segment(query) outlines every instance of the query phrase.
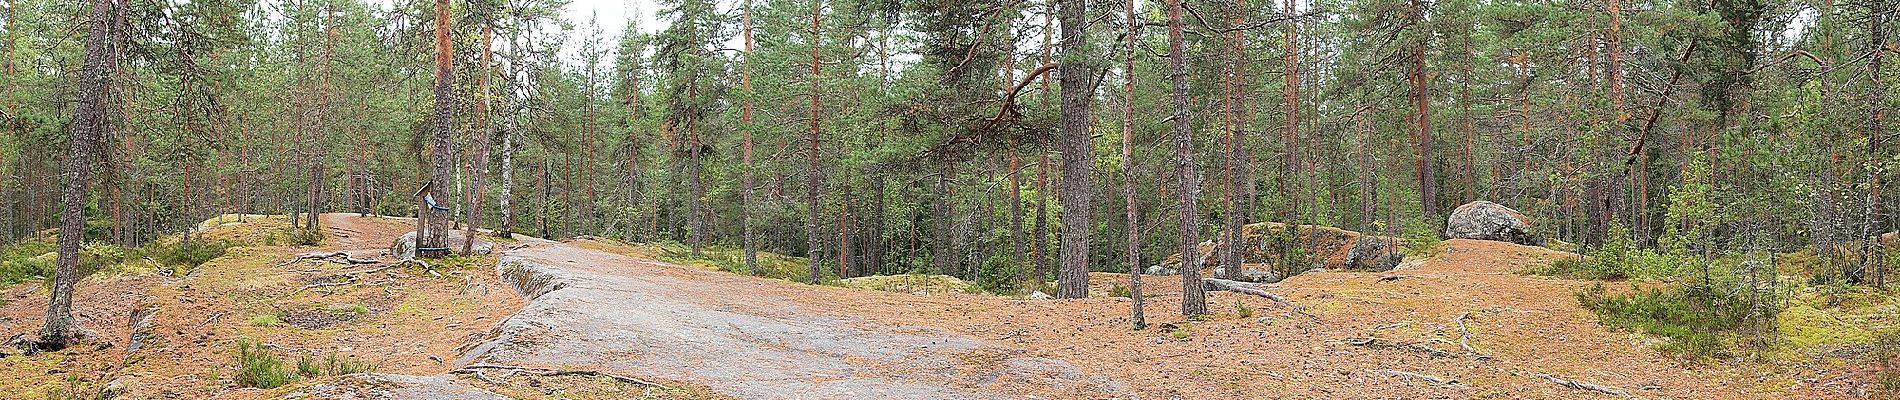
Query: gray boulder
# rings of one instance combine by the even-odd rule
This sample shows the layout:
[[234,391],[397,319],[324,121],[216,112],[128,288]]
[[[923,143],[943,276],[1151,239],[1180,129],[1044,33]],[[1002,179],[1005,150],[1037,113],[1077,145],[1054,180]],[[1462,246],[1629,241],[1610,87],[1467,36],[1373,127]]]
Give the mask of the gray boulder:
[[1403,254],[1399,252],[1396,243],[1391,243],[1386,240],[1362,236],[1353,242],[1346,255],[1345,266],[1350,269],[1383,272],[1393,270],[1404,258]]
[[1449,216],[1445,233],[1448,238],[1502,241],[1525,245],[1540,246],[1544,240],[1533,232],[1531,220],[1511,208],[1487,201],[1475,201],[1457,207]]
[[[416,232],[411,231],[396,239],[390,247],[390,254],[398,258],[411,258],[415,257],[416,239]],[[453,252],[459,252],[466,237],[463,231],[457,230],[451,230],[447,236],[448,240],[447,247]],[[471,251],[476,254],[489,254],[493,248],[493,242],[477,236]]]

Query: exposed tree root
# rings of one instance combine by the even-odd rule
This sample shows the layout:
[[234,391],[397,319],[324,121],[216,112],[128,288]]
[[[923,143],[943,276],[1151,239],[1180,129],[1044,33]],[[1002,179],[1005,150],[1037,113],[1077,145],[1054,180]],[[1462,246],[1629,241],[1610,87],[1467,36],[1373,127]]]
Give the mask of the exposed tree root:
[[278,265],[279,268],[304,261],[313,260],[325,260],[333,258],[341,258],[346,264],[374,264],[382,262],[374,259],[362,259],[356,258],[345,252],[338,251],[338,252],[323,253],[315,252],[302,254],[290,260]]
[[363,276],[396,268],[412,265],[420,266],[432,275],[438,277],[443,276],[436,271],[433,265],[421,260],[410,258],[395,263],[364,270],[345,272],[334,275],[331,277],[343,277],[343,280],[334,282],[314,283],[300,287],[284,295],[285,298],[293,296],[307,290],[329,287],[334,287],[352,285],[360,283]]
[[451,371],[450,373],[460,374],[464,373],[477,375],[480,379],[499,386],[506,386],[489,379],[480,373],[481,370],[506,370],[511,374],[520,373],[541,376],[583,376],[604,377],[627,383],[657,388],[663,390],[672,390],[668,387],[658,383],[631,377],[590,370],[562,370],[487,364],[473,364]]
[[1480,360],[1487,360],[1491,358],[1489,355],[1479,351],[1469,344],[1469,339],[1471,335],[1470,331],[1465,324],[1465,320],[1471,316],[1472,312],[1468,311],[1459,315],[1454,321],[1460,331],[1459,344],[1461,348],[1469,354],[1476,356]]
[[1390,376],[1403,377],[1421,380],[1428,382],[1434,385],[1453,386],[1463,386],[1458,380],[1404,371],[1392,370],[1367,370],[1367,372],[1378,373],[1382,373]]
[[1396,343],[1388,340],[1375,337],[1347,337],[1344,342],[1351,345],[1375,348],[1395,348],[1409,350],[1424,353],[1434,358],[1445,357],[1450,357],[1451,353],[1427,345],[1422,343]]
[[1547,374],[1536,374],[1536,376],[1547,380],[1557,385],[1580,390],[1585,390],[1632,399],[1638,399],[1638,398],[1620,389],[1615,388],[1594,383],[1562,378]]

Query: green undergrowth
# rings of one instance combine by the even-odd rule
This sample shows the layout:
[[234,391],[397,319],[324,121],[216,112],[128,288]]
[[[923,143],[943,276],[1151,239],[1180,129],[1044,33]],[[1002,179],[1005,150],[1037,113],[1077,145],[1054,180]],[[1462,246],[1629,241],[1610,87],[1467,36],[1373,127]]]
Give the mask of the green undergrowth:
[[378,367],[353,357],[341,356],[336,353],[329,353],[322,357],[316,358],[306,355],[300,355],[294,364],[287,364],[278,352],[260,343],[253,342],[247,339],[239,339],[237,351],[238,371],[233,375],[238,386],[268,389],[284,386],[299,380],[377,371]]
[[[225,240],[196,240],[185,242],[173,236],[134,247],[126,247],[99,242],[84,243],[80,248],[80,257],[77,271],[82,278],[101,272],[126,272],[130,273],[161,272],[179,275],[221,256],[239,243]],[[57,246],[50,240],[36,239],[0,246],[0,284],[14,284],[22,282],[47,279],[53,275],[57,259]]]
[[1643,288],[1632,286],[1628,293],[1612,294],[1600,283],[1577,294],[1580,303],[1598,314],[1604,324],[1661,337],[1665,340],[1657,345],[1662,350],[1694,360],[1734,356],[1739,336],[1750,321],[1760,320],[1752,303],[1747,299],[1699,287],[1676,285],[1660,288]]
[[1651,280],[1671,280],[1679,278],[1686,272],[1699,271],[1698,266],[1706,262],[1698,257],[1684,255],[1680,252],[1660,251],[1639,247],[1629,239],[1630,235],[1626,229],[1613,226],[1606,242],[1591,249],[1588,254],[1555,260],[1546,265],[1532,267],[1518,272],[1531,275],[1553,276],[1592,280],[1623,280],[1628,279]]
[[[671,241],[636,245],[640,249],[649,251],[653,257],[661,261],[739,274],[751,275],[744,262],[742,248],[724,245],[713,245],[703,246],[699,255],[692,254],[690,247]],[[810,281],[810,268],[806,258],[789,256],[759,250],[756,256],[760,277],[806,283]],[[821,285],[839,286],[836,263],[820,265]]]

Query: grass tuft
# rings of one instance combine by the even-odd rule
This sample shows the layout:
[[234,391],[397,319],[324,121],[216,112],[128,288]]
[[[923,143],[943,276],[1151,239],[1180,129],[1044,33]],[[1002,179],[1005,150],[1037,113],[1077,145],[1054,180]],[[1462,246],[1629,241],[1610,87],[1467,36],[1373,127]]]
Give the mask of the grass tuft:
[[297,379],[297,374],[286,367],[281,359],[272,351],[261,344],[254,343],[246,339],[240,339],[238,343],[238,371],[235,377],[236,383],[241,386],[268,389],[279,387],[290,383]]

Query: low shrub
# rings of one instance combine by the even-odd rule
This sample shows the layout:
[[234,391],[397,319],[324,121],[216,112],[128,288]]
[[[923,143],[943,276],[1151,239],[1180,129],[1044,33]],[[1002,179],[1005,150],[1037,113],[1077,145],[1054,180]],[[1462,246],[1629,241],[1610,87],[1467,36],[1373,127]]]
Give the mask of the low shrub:
[[1569,257],[1557,260],[1541,268],[1534,268],[1525,272],[1536,275],[1561,276],[1582,279],[1601,280],[1647,279],[1652,280],[1671,280],[1679,277],[1689,267],[1706,262],[1696,257],[1639,248],[1631,241],[1627,229],[1613,226],[1606,242],[1592,249],[1587,257]]
[[155,242],[146,246],[144,252],[148,255],[164,265],[173,267],[194,268],[224,255],[232,247],[236,247],[238,243],[226,240],[206,240],[202,239],[187,242],[177,241],[163,243]]
[[1669,340],[1660,346],[1662,350],[1699,359],[1728,356],[1727,335],[1735,333],[1749,322],[1751,310],[1747,299],[1731,297],[1721,292],[1693,286],[1644,289],[1632,286],[1630,292],[1622,294],[1609,294],[1602,284],[1597,284],[1578,293],[1577,298],[1583,306],[1596,312],[1604,324],[1663,337]]
[[325,239],[325,236],[321,229],[297,229],[293,228],[288,231],[286,236],[291,245],[308,247],[322,245]]
[[1023,270],[1021,265],[1011,257],[998,255],[988,259],[974,271],[973,287],[983,292],[1004,296],[1014,296],[1024,293],[1019,277]]
[[1405,222],[1401,228],[1401,232],[1405,245],[1401,252],[1407,256],[1418,257],[1431,257],[1440,249],[1439,245],[1442,241],[1439,230],[1430,223],[1419,219],[1412,219]]

